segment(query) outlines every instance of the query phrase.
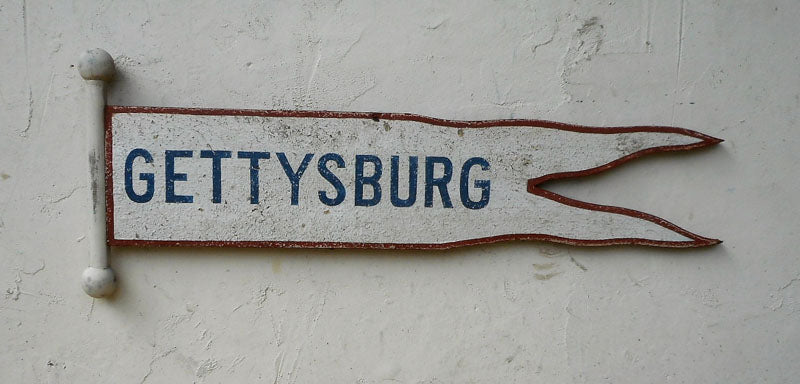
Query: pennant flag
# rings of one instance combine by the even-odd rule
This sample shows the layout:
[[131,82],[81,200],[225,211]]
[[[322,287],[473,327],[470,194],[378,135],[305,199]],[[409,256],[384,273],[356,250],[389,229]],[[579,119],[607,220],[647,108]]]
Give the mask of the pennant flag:
[[107,106],[106,112],[107,212],[108,243],[117,246],[144,245],[269,247],[438,249],[511,240],[541,240],[577,245],[635,244],[668,247],[693,247],[717,244],[721,241],[699,236],[657,217],[638,211],[577,201],[539,187],[545,181],[598,173],[649,153],[694,149],[720,143],[718,139],[688,129],[654,126],[601,128],[532,120],[453,121],[408,114],[310,111],[268,111]]

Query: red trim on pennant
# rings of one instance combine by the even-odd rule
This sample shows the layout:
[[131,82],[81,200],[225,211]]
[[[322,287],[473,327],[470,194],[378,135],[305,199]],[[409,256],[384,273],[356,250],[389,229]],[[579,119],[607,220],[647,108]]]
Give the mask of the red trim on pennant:
[[[626,208],[589,203],[572,199],[538,187],[543,182],[554,180],[592,175],[618,166],[636,158],[653,153],[694,149],[717,144],[724,141],[689,129],[663,126],[641,126],[600,128],[541,120],[512,119],[502,120],[464,121],[440,119],[405,113],[388,113],[282,110],[252,110],[122,106],[107,106],[105,112],[107,241],[110,246],[182,246],[223,247],[332,248],[390,249],[415,249],[419,250],[448,249],[457,247],[516,240],[534,240],[581,246],[636,245],[681,248],[715,245],[723,241],[699,236],[658,217],[642,212]],[[694,144],[654,147],[642,150],[597,167],[585,170],[550,174],[528,180],[528,192],[568,206],[584,209],[628,216],[648,221],[691,239],[691,241],[663,241],[640,238],[575,239],[543,234],[510,234],[443,243],[373,243],[337,242],[252,241],[193,241],[171,240],[140,240],[118,239],[114,238],[112,159],[112,118],[114,113],[136,113],[235,116],[320,118],[413,121],[434,125],[458,128],[482,128],[516,126],[530,126],[584,133],[605,134],[644,132],[677,133],[702,140]]]

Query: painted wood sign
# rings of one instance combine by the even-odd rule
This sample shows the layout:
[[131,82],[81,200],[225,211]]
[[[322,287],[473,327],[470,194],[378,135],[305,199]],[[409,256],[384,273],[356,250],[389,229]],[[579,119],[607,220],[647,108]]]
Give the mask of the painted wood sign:
[[452,121],[407,114],[300,111],[267,111],[125,107],[109,106],[106,110],[107,209],[109,245],[174,245],[205,246],[435,249],[508,240],[542,240],[579,245],[637,244],[670,247],[695,247],[715,244],[720,241],[699,236],[657,217],[637,211],[573,200],[538,187],[544,181],[597,173],[651,152],[695,149],[722,141],[688,129],[648,126],[616,128],[598,128],[532,120]]

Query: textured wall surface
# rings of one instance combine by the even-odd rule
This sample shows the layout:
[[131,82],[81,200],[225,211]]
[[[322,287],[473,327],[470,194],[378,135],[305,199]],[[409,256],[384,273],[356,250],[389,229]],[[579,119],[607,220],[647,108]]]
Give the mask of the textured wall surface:
[[[0,381],[5,383],[340,382],[374,383],[519,382],[576,383],[617,382],[792,382],[800,375],[800,295],[798,146],[800,7],[795,0],[734,1],[632,1],[429,2],[288,1],[245,4],[238,1],[152,2],[48,2],[31,0],[0,3],[0,276],[4,291],[0,298]],[[406,112],[452,119],[537,118],[592,125],[678,125],[727,140],[709,150],[646,157],[600,176],[549,185],[553,190],[581,200],[645,210],[700,234],[725,240],[721,246],[691,250],[615,247],[590,249],[531,242],[508,243],[438,252],[249,249],[114,249],[110,258],[121,284],[113,298],[93,300],[80,290],[80,274],[88,262],[85,236],[90,208],[85,123],[86,85],[73,67],[83,49],[102,47],[114,56],[120,73],[108,90],[109,103],[117,105]]]

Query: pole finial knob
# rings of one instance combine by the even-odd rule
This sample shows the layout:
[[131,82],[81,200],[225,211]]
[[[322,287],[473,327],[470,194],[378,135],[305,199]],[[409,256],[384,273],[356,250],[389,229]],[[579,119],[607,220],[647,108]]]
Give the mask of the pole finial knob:
[[116,285],[116,278],[114,272],[109,267],[103,268],[89,267],[84,270],[82,277],[82,289],[90,296],[97,298],[105,297],[110,295],[115,291]]
[[113,58],[104,49],[96,48],[85,52],[80,56],[77,67],[80,75],[86,80],[93,80],[110,81],[114,76],[116,72]]

